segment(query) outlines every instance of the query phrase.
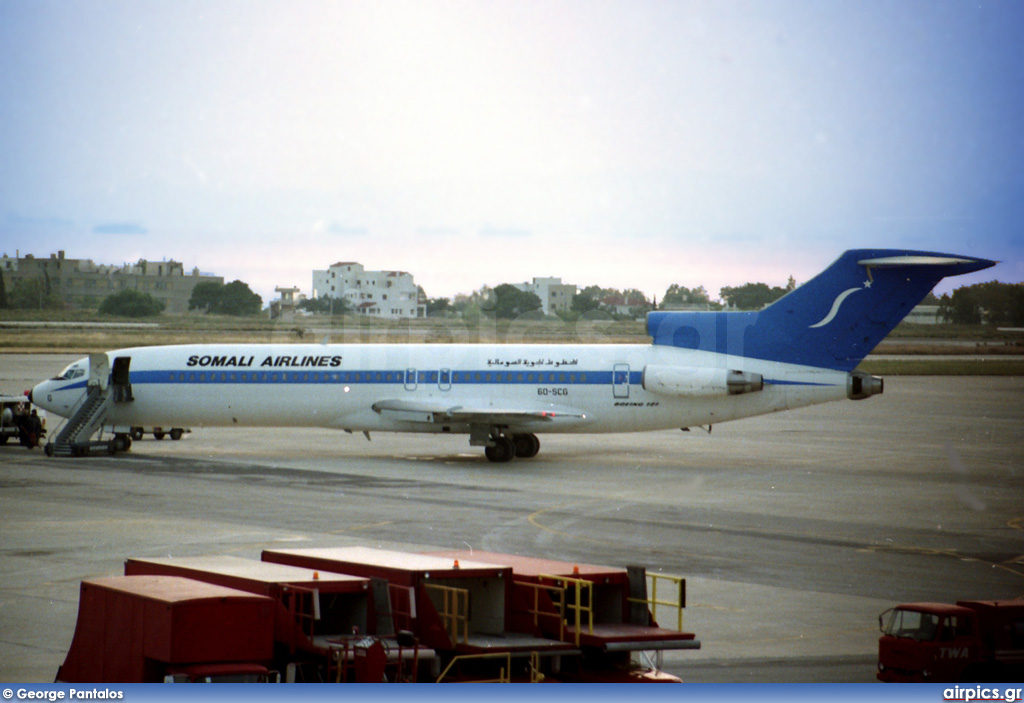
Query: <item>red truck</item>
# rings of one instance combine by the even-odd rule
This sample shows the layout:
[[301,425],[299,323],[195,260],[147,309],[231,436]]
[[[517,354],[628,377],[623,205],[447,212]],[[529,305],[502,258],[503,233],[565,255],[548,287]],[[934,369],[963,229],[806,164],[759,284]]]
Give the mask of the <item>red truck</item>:
[[272,661],[274,645],[274,601],[267,597],[173,576],[119,576],[82,581],[78,617],[72,643],[63,665],[57,671],[56,682],[71,683],[236,682],[265,682],[274,677],[266,666]]
[[989,682],[1020,681],[1024,676],[1024,600],[999,601],[959,601],[954,605],[939,603],[915,603],[903,604],[882,613],[878,618],[882,635],[879,640],[878,679],[887,682]]

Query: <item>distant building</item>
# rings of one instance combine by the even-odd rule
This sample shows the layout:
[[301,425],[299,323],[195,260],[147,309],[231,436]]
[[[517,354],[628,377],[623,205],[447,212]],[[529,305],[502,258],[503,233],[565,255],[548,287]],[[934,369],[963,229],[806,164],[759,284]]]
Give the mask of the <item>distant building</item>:
[[358,262],[337,262],[324,271],[313,271],[313,298],[328,297],[347,301],[349,308],[359,314],[391,319],[426,317],[426,303],[419,300],[419,290],[410,273],[399,271],[368,271]]
[[36,280],[41,282],[44,290],[58,294],[65,304],[74,307],[95,308],[109,295],[125,290],[136,290],[146,293],[165,303],[165,312],[182,313],[187,311],[193,288],[200,282],[224,282],[222,277],[203,274],[196,268],[186,275],[182,264],[173,260],[156,262],[141,259],[136,264],[98,265],[88,259],[67,259],[63,250],[44,258],[36,258],[31,255],[10,257],[5,253],[0,260],[0,267],[8,297],[20,281]]
[[[608,309],[619,315],[632,315],[634,311],[641,310],[645,312],[652,309],[651,304],[644,296],[633,296],[627,297],[620,295],[614,295],[603,298],[600,302]],[[638,316],[643,317],[642,313]]]
[[939,305],[916,305],[905,318],[905,322],[920,324],[939,324],[941,321],[939,317]]
[[576,294],[577,288],[575,284],[563,284],[560,277],[544,277],[542,278],[533,278],[532,283],[512,284],[519,290],[536,294],[541,299],[542,311],[545,315],[553,315],[560,311],[567,312],[571,309],[572,300]]
[[280,298],[270,301],[268,306],[270,319],[286,318],[293,317],[296,311],[297,305],[305,299],[305,296],[301,294],[300,289],[296,287],[285,287],[277,286],[274,291],[280,294]]

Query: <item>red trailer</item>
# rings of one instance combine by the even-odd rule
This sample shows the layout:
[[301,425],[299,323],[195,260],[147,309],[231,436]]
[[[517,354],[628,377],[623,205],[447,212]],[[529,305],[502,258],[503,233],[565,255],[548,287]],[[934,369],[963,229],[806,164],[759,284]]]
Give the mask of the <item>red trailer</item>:
[[[448,559],[468,558],[509,567],[512,572],[510,626],[567,642],[580,648],[583,656],[574,661],[575,669],[563,662],[561,679],[574,681],[679,682],[678,678],[661,671],[663,651],[700,649],[700,643],[694,634],[682,631],[682,609],[685,605],[685,579],[652,575],[656,588],[659,580],[667,580],[661,587],[661,597],[655,592],[648,598],[647,573],[642,567],[619,568],[481,551],[451,550],[430,553]],[[651,607],[658,603],[677,615],[674,629],[658,626]],[[639,662],[633,658],[643,652],[654,652],[655,662]]]
[[273,601],[266,597],[178,577],[162,576],[116,576],[82,581],[78,617],[72,643],[64,663],[57,672],[56,681],[70,683],[113,683],[219,681],[267,681],[273,678],[268,668],[273,658]]
[[[359,652],[372,645],[368,640],[368,607],[371,582],[369,578],[229,556],[198,556],[174,558],[132,558],[125,562],[125,574],[176,575],[270,597],[275,602],[274,625],[277,659],[275,663],[288,682],[331,682],[368,679],[381,680],[381,676],[362,671],[358,666],[372,660]],[[428,659],[432,653],[417,647],[415,641],[404,647],[393,641],[382,643],[385,650],[384,664],[391,679],[413,679],[420,658]]]
[[481,680],[504,666],[506,675],[511,674],[512,658],[516,659],[514,678],[536,678],[542,667],[547,674],[558,669],[559,658],[577,656],[579,652],[573,643],[507,627],[512,571],[506,566],[463,558],[458,559],[361,547],[264,550],[261,557],[266,561],[387,580],[387,597],[374,601],[374,617],[396,628],[410,631],[427,646],[442,654],[442,666],[457,661],[457,678]]

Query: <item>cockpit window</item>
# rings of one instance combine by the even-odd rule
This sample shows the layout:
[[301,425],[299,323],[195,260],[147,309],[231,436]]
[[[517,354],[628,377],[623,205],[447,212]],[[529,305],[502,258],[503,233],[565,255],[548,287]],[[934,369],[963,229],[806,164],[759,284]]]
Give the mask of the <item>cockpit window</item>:
[[81,362],[75,362],[66,368],[57,376],[52,380],[71,380],[82,377],[86,375],[86,370]]

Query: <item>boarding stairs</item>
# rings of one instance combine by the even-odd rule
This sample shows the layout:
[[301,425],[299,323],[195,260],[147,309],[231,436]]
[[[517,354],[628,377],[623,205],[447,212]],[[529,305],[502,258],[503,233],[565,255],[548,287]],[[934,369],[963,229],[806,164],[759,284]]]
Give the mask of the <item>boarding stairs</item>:
[[129,448],[130,440],[118,435],[107,441],[92,440],[105,426],[109,414],[115,403],[134,401],[128,379],[128,366],[131,358],[115,358],[112,374],[105,354],[92,354],[90,358],[90,375],[85,396],[69,419],[65,422],[52,442],[46,445],[45,450],[49,456],[62,457],[84,456],[94,449],[112,453]]

